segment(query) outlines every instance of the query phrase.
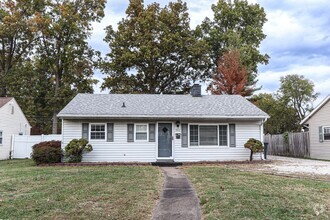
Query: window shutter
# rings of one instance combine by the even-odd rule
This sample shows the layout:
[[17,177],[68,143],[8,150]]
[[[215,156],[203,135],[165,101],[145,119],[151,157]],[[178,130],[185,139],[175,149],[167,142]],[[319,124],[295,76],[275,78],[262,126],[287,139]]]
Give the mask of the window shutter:
[[323,127],[321,126],[319,126],[319,141],[321,142],[325,141],[324,140]]
[[127,141],[130,142],[134,142],[134,124],[127,124]]
[[230,139],[229,137],[230,143],[230,147],[236,147],[236,131],[235,124],[229,124],[229,131]]
[[155,124],[149,124],[149,142],[155,142]]
[[181,144],[182,142],[182,147],[188,147],[188,124],[181,124],[182,133],[182,137]]
[[112,123],[107,123],[107,142],[113,142],[114,140],[114,130],[113,132],[114,124]]
[[82,138],[87,140],[88,142],[89,138],[89,124],[87,123],[82,123]]

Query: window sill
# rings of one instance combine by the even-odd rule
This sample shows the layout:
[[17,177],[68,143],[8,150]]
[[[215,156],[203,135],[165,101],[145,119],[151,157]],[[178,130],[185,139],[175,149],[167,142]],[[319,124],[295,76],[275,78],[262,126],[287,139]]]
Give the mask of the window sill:
[[217,149],[226,149],[231,147],[227,146],[214,146],[210,145],[208,146],[204,145],[206,146],[188,146],[188,148],[195,149],[205,149],[210,148],[215,149],[219,148]]
[[92,139],[94,140],[89,140],[89,142],[106,142],[106,139],[101,139],[103,140],[99,139]]

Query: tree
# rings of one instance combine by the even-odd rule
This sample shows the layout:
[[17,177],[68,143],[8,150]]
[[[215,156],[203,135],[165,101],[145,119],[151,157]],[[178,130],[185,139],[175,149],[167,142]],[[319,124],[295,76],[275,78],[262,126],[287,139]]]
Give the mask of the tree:
[[258,140],[253,138],[250,138],[244,145],[244,147],[250,149],[250,161],[254,160],[253,159],[253,153],[260,152],[262,152],[264,148],[262,142]]
[[47,94],[48,105],[52,106],[53,133],[57,133],[58,129],[58,122],[57,115],[60,109],[78,92],[93,92],[93,86],[96,82],[92,77],[98,53],[88,46],[87,40],[91,33],[92,27],[91,22],[99,22],[104,15],[105,0],[83,0],[79,1],[63,0],[61,1],[50,1],[41,15],[44,22],[41,31],[41,37],[36,49],[40,69],[45,75],[49,76],[52,86]]
[[293,74],[289,75],[280,78],[281,85],[278,91],[278,95],[281,100],[288,105],[294,108],[298,116],[300,121],[304,119],[308,113],[313,109],[313,102],[315,101],[319,94],[314,92],[314,83],[301,75]]
[[8,92],[7,85],[12,69],[20,65],[28,57],[33,53],[33,49],[39,37],[38,33],[40,21],[38,13],[44,7],[44,1],[40,0],[33,0],[29,1],[23,0],[5,0],[0,2],[0,96],[5,96],[9,95]]
[[241,57],[241,64],[245,67],[248,74],[248,86],[252,86],[256,84],[257,70],[258,64],[267,64],[269,59],[268,54],[261,54],[259,50],[260,43],[264,40],[266,36],[263,32],[263,24],[267,21],[264,9],[257,4],[249,4],[247,0],[236,0],[232,1],[224,0],[219,0],[217,4],[212,4],[212,9],[214,13],[214,20],[206,18],[201,25],[196,28],[203,33],[204,38],[210,46],[210,58],[213,62],[210,68],[215,69],[219,58],[223,56],[226,51],[236,48],[240,51]]
[[295,109],[289,106],[280,99],[273,95],[268,93],[262,93],[253,96],[250,101],[262,110],[267,113],[270,117],[264,125],[264,133],[277,134],[282,134],[285,132],[289,132],[300,131],[300,127],[299,123],[300,121]]
[[209,60],[206,55],[207,51],[207,47],[206,43],[198,38],[188,25],[190,21],[186,4],[181,1],[175,2],[171,2],[162,9],[156,2],[145,7],[142,0],[131,0],[129,5],[126,11],[127,17],[118,23],[118,29],[116,32],[110,25],[106,29],[106,36],[105,41],[109,44],[110,50],[106,60],[101,64],[102,72],[108,75],[105,79],[102,88],[109,88],[112,93],[161,93],[184,92],[190,89],[191,83],[199,78],[207,68]]
[[51,132],[51,128],[52,108],[48,103],[48,99],[47,97],[50,93],[49,89],[53,87],[50,75],[45,74],[38,62],[34,60],[27,59],[19,65],[15,66],[12,70],[10,75],[8,78],[7,89],[11,96],[15,97],[20,106],[25,114],[33,129],[33,133],[37,129],[41,132],[46,134]]
[[222,57],[219,58],[217,66],[217,73],[214,75],[213,80],[208,88],[212,92],[210,93],[218,95],[221,94],[236,94],[244,96],[250,96],[254,90],[252,88],[247,86],[247,72],[244,66],[241,65],[240,54],[238,50],[227,51]]

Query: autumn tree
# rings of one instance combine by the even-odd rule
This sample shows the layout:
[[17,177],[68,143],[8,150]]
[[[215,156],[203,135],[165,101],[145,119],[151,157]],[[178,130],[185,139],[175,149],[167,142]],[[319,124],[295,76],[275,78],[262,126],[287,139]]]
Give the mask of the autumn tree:
[[235,94],[245,96],[250,96],[254,90],[251,86],[247,86],[248,82],[247,77],[247,72],[245,68],[241,63],[240,54],[238,50],[234,49],[225,53],[222,57],[219,58],[217,65],[217,72],[213,75],[213,80],[208,88],[212,94],[218,95],[223,94]]
[[219,0],[217,3],[212,5],[212,9],[214,14],[214,19],[206,18],[196,29],[202,32],[203,38],[207,42],[210,47],[210,58],[212,61],[210,68],[214,71],[218,63],[219,58],[223,56],[225,52],[232,48],[237,48],[241,55],[241,63],[246,69],[248,86],[252,86],[256,84],[257,80],[256,79],[258,71],[258,64],[268,64],[269,56],[266,54],[262,54],[259,50],[260,45],[266,36],[263,32],[263,27],[267,19],[263,8],[258,4],[251,4],[246,0],[235,0],[231,1],[225,0]]
[[110,52],[101,66],[103,73],[108,74],[102,87],[110,89],[110,92],[117,93],[162,93],[183,92],[189,89],[193,81],[199,79],[202,74],[207,68],[209,60],[206,55],[207,51],[207,46],[204,41],[199,39],[189,25],[190,21],[186,3],[181,1],[171,2],[163,8],[156,2],[145,7],[142,0],[131,0],[126,11],[126,17],[118,23],[118,30],[114,30],[111,25],[106,28],[106,36],[105,41],[109,44]]
[[38,26],[40,22],[38,12],[44,8],[44,1],[40,0],[33,0],[29,1],[21,0],[5,0],[0,2],[0,96],[5,96],[9,95],[7,85],[12,69],[22,64],[26,58],[32,55],[34,46],[39,38],[38,31],[39,31]]
[[306,79],[303,75],[292,74],[280,78],[281,85],[278,91],[278,95],[281,100],[288,105],[294,108],[300,120],[303,120],[306,116],[313,108],[313,103],[317,98],[319,94],[314,92],[314,83],[308,79]]

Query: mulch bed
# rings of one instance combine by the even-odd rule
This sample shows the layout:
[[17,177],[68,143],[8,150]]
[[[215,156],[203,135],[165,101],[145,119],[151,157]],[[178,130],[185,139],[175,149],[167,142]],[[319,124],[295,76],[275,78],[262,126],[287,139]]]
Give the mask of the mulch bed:
[[[157,165],[157,163],[149,163],[129,162],[83,162],[79,163],[61,163],[41,164],[37,166],[89,166],[144,166]],[[239,165],[244,164],[269,164],[273,162],[270,160],[265,160],[261,161],[259,160],[257,161],[208,161],[190,162],[174,163],[172,164],[180,166],[201,165],[231,165],[235,164]]]

